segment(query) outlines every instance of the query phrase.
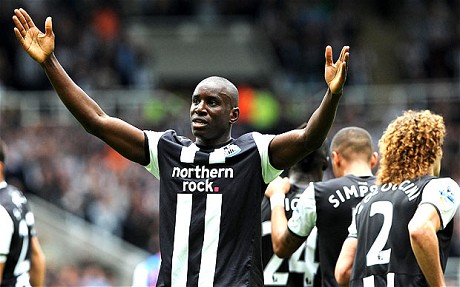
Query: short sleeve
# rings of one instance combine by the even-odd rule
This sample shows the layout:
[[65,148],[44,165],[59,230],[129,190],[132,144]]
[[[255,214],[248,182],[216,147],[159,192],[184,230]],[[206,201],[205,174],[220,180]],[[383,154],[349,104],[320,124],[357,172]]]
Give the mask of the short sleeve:
[[296,207],[293,211],[292,215],[288,222],[288,229],[295,234],[301,237],[307,237],[316,224],[316,204],[314,192],[314,184],[310,183],[306,190],[302,193],[299,199],[298,203]]
[[7,211],[4,207],[0,205],[0,224],[1,228],[0,237],[0,263],[2,263],[6,262],[7,255],[8,255],[10,251],[10,247],[13,231],[14,233],[14,224],[10,216]]
[[357,225],[356,220],[357,214],[357,210],[359,210],[361,204],[358,204],[357,207],[353,208],[352,213],[352,220],[350,225],[348,228],[348,237],[357,238]]
[[262,175],[265,183],[269,183],[275,178],[282,173],[283,170],[279,170],[273,167],[270,162],[269,157],[269,145],[271,141],[275,136],[273,135],[263,135],[257,132],[252,132],[252,135],[257,146],[261,159]]
[[453,179],[449,178],[435,178],[430,181],[425,187],[423,191],[422,198],[420,204],[427,203],[431,204],[436,207],[439,213],[441,220],[441,229],[444,229],[453,217],[455,214],[460,203],[460,187]]
[[158,179],[160,179],[159,167],[158,160],[158,143],[161,137],[164,133],[165,132],[144,131],[147,137],[148,141],[148,150],[150,158],[150,160],[149,164],[145,166],[146,169]]

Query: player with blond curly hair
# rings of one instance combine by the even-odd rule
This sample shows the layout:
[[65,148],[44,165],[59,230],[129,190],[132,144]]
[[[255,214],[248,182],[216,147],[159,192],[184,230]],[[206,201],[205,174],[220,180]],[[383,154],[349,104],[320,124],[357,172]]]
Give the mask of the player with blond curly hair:
[[405,112],[403,116],[399,117],[388,126],[385,133],[379,142],[379,149],[381,156],[380,163],[380,167],[377,173],[377,182],[382,184],[389,183],[399,183],[406,179],[413,179],[428,174],[431,167],[439,169],[439,165],[433,166],[437,159],[440,159],[442,155],[442,148],[446,132],[443,119],[441,116],[434,114],[427,110],[418,112],[409,110]]
[[453,219],[460,202],[460,187],[453,179],[446,177],[439,177],[442,155],[442,148],[446,132],[443,117],[427,110],[421,111],[408,110],[390,123],[379,141],[380,163],[377,174],[378,190],[367,195],[357,207],[354,215],[354,219],[349,229],[349,235],[344,244],[336,265],[335,276],[340,285],[362,286],[445,286],[444,272],[447,261],[449,248],[453,232]]

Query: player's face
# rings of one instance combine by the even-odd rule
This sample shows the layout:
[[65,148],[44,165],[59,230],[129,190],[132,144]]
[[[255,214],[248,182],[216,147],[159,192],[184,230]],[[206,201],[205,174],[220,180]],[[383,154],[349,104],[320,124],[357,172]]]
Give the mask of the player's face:
[[232,100],[225,88],[213,82],[206,82],[197,86],[192,96],[192,101],[190,109],[191,128],[193,134],[197,139],[197,143],[211,145],[215,145],[223,143],[229,140],[231,127],[231,117],[233,108],[232,104]]

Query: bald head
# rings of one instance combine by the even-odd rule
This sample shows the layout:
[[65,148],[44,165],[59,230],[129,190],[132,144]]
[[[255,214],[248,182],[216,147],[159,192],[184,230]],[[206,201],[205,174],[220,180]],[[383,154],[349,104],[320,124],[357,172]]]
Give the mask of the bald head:
[[206,78],[199,83],[195,89],[196,91],[199,87],[204,86],[208,86],[219,91],[219,93],[224,94],[230,97],[232,102],[233,107],[238,107],[239,94],[238,91],[237,87],[231,82],[227,79],[222,77],[216,76],[211,76],[207,78]]

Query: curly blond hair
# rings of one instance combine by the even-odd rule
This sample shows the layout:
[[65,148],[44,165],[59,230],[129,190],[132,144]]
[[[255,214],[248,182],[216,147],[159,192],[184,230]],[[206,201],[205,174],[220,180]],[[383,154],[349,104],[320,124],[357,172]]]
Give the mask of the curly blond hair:
[[442,151],[444,139],[446,133],[444,121],[442,116],[435,114],[428,110],[418,111],[408,110],[391,122],[384,132],[378,143],[379,147],[380,157],[379,168],[377,174],[377,182],[381,184],[390,183],[396,184],[408,179],[413,179],[428,174],[430,168]]

